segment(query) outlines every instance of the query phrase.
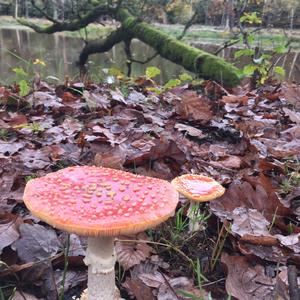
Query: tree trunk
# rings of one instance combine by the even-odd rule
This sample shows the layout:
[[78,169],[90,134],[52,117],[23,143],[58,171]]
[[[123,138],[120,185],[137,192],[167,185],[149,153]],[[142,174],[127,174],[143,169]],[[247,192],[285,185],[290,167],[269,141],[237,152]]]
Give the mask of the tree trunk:
[[214,80],[226,86],[233,86],[239,83],[239,78],[237,74],[237,69],[232,65],[226,62],[222,59],[199,49],[189,46],[171,37],[167,34],[155,28],[151,25],[144,22],[140,22],[137,18],[133,17],[126,9],[120,9],[117,13],[117,18],[122,24],[123,31],[135,38],[136,38],[155,49],[161,56],[173,62],[182,66],[187,70],[195,73],[205,79],[209,79]]
[[18,15],[19,5],[18,0],[15,0],[15,7],[14,16],[17,20],[18,17]]

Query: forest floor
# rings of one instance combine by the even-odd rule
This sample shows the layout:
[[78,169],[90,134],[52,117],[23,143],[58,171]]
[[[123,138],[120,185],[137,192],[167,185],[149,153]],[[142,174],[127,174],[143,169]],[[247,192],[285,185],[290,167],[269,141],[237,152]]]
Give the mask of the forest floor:
[[128,79],[118,76],[114,84],[106,84],[67,82],[56,87],[50,86],[36,77],[33,90],[21,98],[19,85],[0,87],[0,276],[0,299],[57,299],[65,273],[64,299],[71,299],[86,287],[87,273],[83,260],[87,242],[73,233],[70,237],[67,272],[64,272],[64,256],[67,243],[67,233],[54,229],[30,214],[22,200],[25,185],[28,180],[72,165],[92,165],[108,167],[168,180],[185,173],[200,173],[214,178],[226,188],[226,193],[221,198],[202,205],[199,218],[200,230],[189,234],[186,213],[188,204],[185,198],[181,198],[175,216],[155,229],[130,237],[119,237],[116,243],[116,251],[118,259],[116,283],[125,299],[150,300],[195,299],[288,299],[293,294],[300,295],[296,285],[300,259],[300,188],[300,86],[270,81],[256,90],[250,90],[248,85],[228,90],[213,82],[205,81],[199,84],[187,84],[169,89],[156,85],[152,79],[143,77]]

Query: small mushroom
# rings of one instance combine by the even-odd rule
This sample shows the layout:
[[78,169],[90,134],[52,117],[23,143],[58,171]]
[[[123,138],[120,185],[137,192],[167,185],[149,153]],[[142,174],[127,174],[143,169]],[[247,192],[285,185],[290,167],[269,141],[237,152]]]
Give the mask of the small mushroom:
[[174,214],[178,199],[178,194],[171,184],[164,180],[131,174],[123,171],[106,168],[87,166],[69,167],[40,178],[30,180],[26,186],[24,194],[24,203],[32,214],[56,228],[88,237],[88,245],[85,262],[88,267],[88,300],[109,300],[116,299],[114,237],[123,234],[134,234],[156,226]]
[[183,195],[191,201],[190,206],[188,214],[189,220],[189,231],[192,232],[199,230],[199,223],[196,221],[199,209],[199,203],[213,200],[223,195],[225,191],[224,187],[212,178],[203,175],[191,174],[187,174],[174,178],[171,183],[179,193]]

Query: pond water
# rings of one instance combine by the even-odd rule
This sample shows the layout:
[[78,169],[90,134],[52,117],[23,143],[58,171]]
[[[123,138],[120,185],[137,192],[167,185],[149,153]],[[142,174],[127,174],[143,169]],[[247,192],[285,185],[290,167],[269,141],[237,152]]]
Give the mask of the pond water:
[[[0,28],[0,84],[12,82],[16,79],[12,68],[22,66],[25,70],[28,66],[26,61],[32,61],[38,58],[44,60],[47,65],[42,72],[44,76],[55,76],[62,80],[67,75],[74,79],[78,74],[78,69],[75,63],[84,44],[81,39],[67,37],[61,34],[48,35],[42,34],[38,34],[29,30],[14,28]],[[117,45],[109,52],[90,56],[89,65],[92,79],[97,80],[104,77],[103,69],[114,66],[122,70],[126,73],[126,59],[122,44]],[[170,79],[175,77],[184,71],[183,68],[158,56],[146,65],[133,63],[132,74],[134,76],[145,74],[147,66],[156,66],[161,69],[160,83],[163,83]],[[293,80],[300,83],[300,57],[299,52],[292,52],[283,59],[278,62],[278,66],[283,66],[286,70],[286,76],[288,80]],[[154,53],[152,49],[146,45],[138,41],[134,41],[132,45],[132,51],[135,58],[142,61],[146,59]],[[229,61],[233,60],[234,49],[225,49],[219,55]],[[196,46],[212,53],[218,46],[210,44],[200,45]]]

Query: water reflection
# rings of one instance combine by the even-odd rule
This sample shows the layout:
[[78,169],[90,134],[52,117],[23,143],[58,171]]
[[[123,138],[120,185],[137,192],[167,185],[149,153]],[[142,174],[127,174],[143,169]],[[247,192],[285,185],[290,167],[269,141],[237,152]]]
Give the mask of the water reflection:
[[[7,83],[12,81],[16,78],[11,69],[20,65],[25,69],[28,67],[25,61],[32,61],[37,58],[43,59],[48,64],[44,71],[46,76],[51,75],[62,79],[67,75],[74,77],[78,75],[78,69],[75,63],[78,58],[78,54],[84,45],[83,41],[79,39],[66,37],[61,34],[48,35],[38,34],[28,30],[16,29],[0,29],[0,78],[1,82]],[[92,55],[89,62],[92,76],[96,80],[103,76],[102,69],[114,66],[126,72],[126,59],[122,44],[119,44],[107,53]],[[159,81],[162,83],[176,76],[184,71],[183,68],[158,56],[146,65],[134,63],[132,70],[132,75],[137,76],[145,73],[146,68],[150,65],[159,67],[162,72]],[[287,71],[287,78],[300,82],[300,69],[299,71],[300,59],[298,53],[290,53],[286,58],[279,61],[278,65],[283,66]],[[134,41],[132,47],[132,51],[136,59],[141,60],[146,60],[149,56],[153,55],[153,50],[149,47],[138,41]],[[234,49],[226,49],[219,55],[229,61],[233,59]],[[218,46],[207,44],[198,46],[209,52],[214,52]]]

